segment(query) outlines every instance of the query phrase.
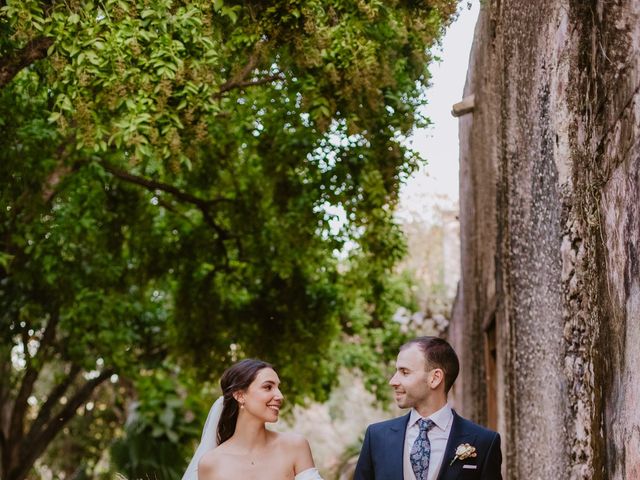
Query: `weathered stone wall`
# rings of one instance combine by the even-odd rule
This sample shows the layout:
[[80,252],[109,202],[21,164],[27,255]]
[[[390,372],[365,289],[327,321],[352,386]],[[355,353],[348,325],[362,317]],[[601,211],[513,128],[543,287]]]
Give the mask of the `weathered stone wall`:
[[[512,0],[485,0],[482,5],[470,61],[465,96],[475,95],[474,111],[460,118],[461,283],[449,335],[461,356],[462,368],[453,399],[460,412],[485,424],[489,420],[488,405],[497,404],[497,429],[502,433],[506,479],[640,479],[640,0],[537,0],[531,3]],[[495,394],[487,390],[487,378],[492,371],[487,360],[487,341],[495,324],[496,356]]]

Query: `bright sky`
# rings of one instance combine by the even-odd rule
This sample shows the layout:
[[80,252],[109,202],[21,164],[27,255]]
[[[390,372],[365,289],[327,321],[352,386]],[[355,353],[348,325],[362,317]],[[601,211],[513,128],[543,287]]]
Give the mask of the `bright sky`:
[[399,212],[400,218],[415,217],[429,219],[435,206],[457,208],[458,194],[458,120],[451,115],[452,105],[462,100],[462,96],[475,25],[479,10],[479,0],[472,0],[470,10],[463,1],[459,17],[449,28],[440,47],[436,48],[435,54],[441,58],[441,62],[433,64],[430,69],[432,73],[431,85],[427,91],[428,104],[424,111],[432,122],[431,128],[416,130],[410,142],[427,160],[428,164],[413,175],[402,189]]

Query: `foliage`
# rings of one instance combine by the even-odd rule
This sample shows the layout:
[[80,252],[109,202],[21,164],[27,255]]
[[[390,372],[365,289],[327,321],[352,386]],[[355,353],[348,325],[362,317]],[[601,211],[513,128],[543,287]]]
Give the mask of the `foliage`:
[[[455,0],[404,1],[318,0],[241,2],[160,0],[151,7],[146,0],[71,1],[62,3],[13,0],[0,3],[0,178],[4,179],[0,193],[0,394],[2,477],[11,480],[24,479],[34,462],[97,389],[115,373],[146,388],[144,372],[157,373],[166,362],[181,365],[183,375],[202,381],[213,380],[237,356],[259,356],[276,364],[291,400],[324,399],[334,383],[341,362],[372,372],[398,332],[388,326],[394,303],[389,273],[404,251],[402,236],[392,217],[400,183],[421,161],[403,142],[414,126],[425,120],[415,116],[416,107],[425,101],[420,87],[427,79],[428,47],[436,41],[455,12]],[[41,387],[47,365],[55,375]]]
[[[400,324],[392,321],[393,315],[400,307],[414,312],[419,310],[418,301],[412,287],[417,283],[415,277],[407,271],[387,276],[378,298],[371,291],[368,298],[377,298],[375,304],[366,302],[367,295],[362,295],[363,289],[367,288],[366,282],[357,289],[352,289],[348,292],[358,292],[351,299],[344,311],[344,341],[334,343],[331,355],[336,364],[348,369],[359,369],[363,374],[366,387],[380,400],[388,400],[388,382],[393,370],[391,364],[397,356],[398,348],[412,336],[411,331],[403,331]],[[371,321],[372,317],[384,319],[379,325]],[[378,309],[372,313],[372,305]],[[368,285],[371,290],[375,287]]]
[[[202,425],[202,419],[206,417],[209,408],[216,393],[200,385],[194,385],[192,380],[180,375],[179,371],[165,368],[147,372],[139,381],[137,387],[140,396],[133,405],[134,411],[129,417],[125,430],[125,435],[115,441],[111,448],[112,469],[128,478],[144,478],[171,479],[180,478],[184,471],[184,459],[193,454],[191,440],[200,436]],[[112,478],[114,473],[108,473],[106,478]],[[201,395],[194,395],[198,388]]]

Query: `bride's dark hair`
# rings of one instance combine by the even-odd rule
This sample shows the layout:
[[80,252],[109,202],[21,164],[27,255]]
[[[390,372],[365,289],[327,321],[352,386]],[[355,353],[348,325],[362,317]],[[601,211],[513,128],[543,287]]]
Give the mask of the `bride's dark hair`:
[[245,359],[229,367],[223,374],[220,381],[224,399],[223,402],[223,408],[220,419],[218,423],[217,434],[218,445],[222,444],[234,434],[239,411],[239,404],[233,396],[236,391],[246,390],[255,379],[259,371],[265,368],[273,368],[271,364],[257,359]]

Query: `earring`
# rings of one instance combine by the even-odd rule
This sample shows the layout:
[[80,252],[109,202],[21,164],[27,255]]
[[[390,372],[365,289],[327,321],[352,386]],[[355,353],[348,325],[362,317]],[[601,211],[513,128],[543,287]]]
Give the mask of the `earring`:
[[241,403],[240,406],[241,409],[244,409],[244,403]]

